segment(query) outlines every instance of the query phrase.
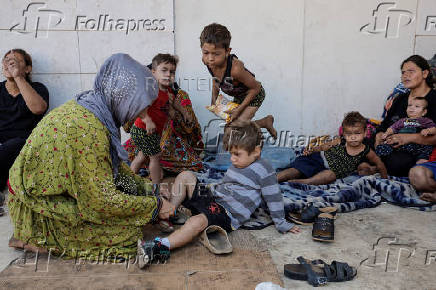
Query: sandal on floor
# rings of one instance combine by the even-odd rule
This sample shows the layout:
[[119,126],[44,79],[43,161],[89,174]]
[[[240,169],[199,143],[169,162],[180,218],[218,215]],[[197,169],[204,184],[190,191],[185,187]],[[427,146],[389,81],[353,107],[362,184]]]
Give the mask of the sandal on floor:
[[307,207],[303,209],[301,213],[290,213],[288,216],[288,220],[295,223],[303,225],[309,225],[313,224],[313,223],[319,214],[324,213],[328,213],[332,215],[334,217],[336,216],[337,208],[335,207],[328,207],[320,208],[316,207],[311,203]]
[[226,231],[220,227],[215,225],[211,225],[204,230],[200,236],[200,242],[214,254],[222,254],[231,253],[233,250],[232,246],[230,242]]
[[334,261],[329,265],[321,260],[315,260],[313,261],[307,260],[300,256],[296,259],[301,263],[299,264],[286,264],[284,267],[284,272],[285,276],[292,279],[301,280],[307,280],[309,284],[315,287],[319,286],[324,285],[328,282],[342,282],[351,280],[357,275],[357,270],[346,263]]
[[[284,275],[289,278],[294,280],[298,280],[307,281],[308,276],[307,273],[306,267],[301,263],[299,264],[285,264],[284,267]],[[323,269],[320,265],[321,260],[315,260],[311,261],[305,259],[307,264],[311,265],[313,271],[318,274],[318,276],[327,278],[326,277]],[[300,257],[296,259],[299,260],[297,259],[302,258],[304,257]]]
[[331,214],[327,213],[321,213],[315,221],[313,225],[312,234],[312,236],[313,240],[325,242],[333,242],[334,240],[334,218]]

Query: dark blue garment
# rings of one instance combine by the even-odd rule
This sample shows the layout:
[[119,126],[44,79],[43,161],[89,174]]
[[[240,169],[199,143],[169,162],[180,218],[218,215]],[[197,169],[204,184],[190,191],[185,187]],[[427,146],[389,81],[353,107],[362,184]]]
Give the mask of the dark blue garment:
[[296,169],[304,175],[304,177],[309,178],[322,171],[329,169],[324,165],[324,161],[321,156],[320,152],[315,152],[307,156],[300,156],[296,158],[294,162],[291,163],[290,168],[294,168]]

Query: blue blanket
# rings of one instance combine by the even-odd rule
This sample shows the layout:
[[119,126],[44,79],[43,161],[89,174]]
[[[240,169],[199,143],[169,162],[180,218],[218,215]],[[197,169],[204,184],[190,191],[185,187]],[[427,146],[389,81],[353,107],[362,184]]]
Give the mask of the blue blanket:
[[[424,211],[436,211],[436,204],[429,203],[421,200],[418,194],[410,184],[408,178],[389,177],[391,179],[383,179],[372,176],[351,176],[344,179],[337,180],[334,184],[317,186],[286,182],[280,184],[284,197],[286,211],[298,211],[305,207],[308,203],[312,202],[316,207],[336,206],[339,212],[348,212],[359,209],[376,207],[384,200],[396,205]],[[214,159],[210,157],[211,162],[206,162],[204,171],[197,174],[200,182],[207,183],[217,183],[223,176],[225,172],[220,166],[216,166],[213,161]],[[274,156],[272,161],[274,168],[281,168],[295,158],[295,154],[288,153],[289,151],[282,148],[275,148],[280,150],[271,149],[267,154]],[[229,163],[227,160],[224,167],[228,167]]]
[[300,210],[310,202],[314,203],[315,206],[320,207],[333,206],[337,207],[339,212],[348,212],[359,209],[376,207],[384,200],[396,205],[424,211],[436,211],[436,205],[424,201],[420,199],[418,194],[410,184],[408,178],[389,177],[391,179],[382,179],[375,176],[366,176],[362,177],[354,176],[354,178],[345,180],[338,180],[334,184],[317,186],[311,185],[306,185],[288,182],[280,184],[284,197],[286,210],[292,212]]

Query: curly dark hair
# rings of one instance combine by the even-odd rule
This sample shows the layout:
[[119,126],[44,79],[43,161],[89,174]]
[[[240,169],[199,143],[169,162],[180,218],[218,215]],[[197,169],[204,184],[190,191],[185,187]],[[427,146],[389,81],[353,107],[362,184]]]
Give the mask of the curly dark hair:
[[231,36],[231,34],[228,29],[224,26],[216,23],[212,23],[212,24],[205,26],[200,36],[200,41],[201,47],[206,43],[210,43],[215,45],[215,47],[221,47],[227,50],[230,46]]
[[366,128],[367,120],[366,118],[362,116],[359,112],[355,111],[353,111],[346,114],[342,123],[342,128],[346,127],[357,126],[361,126],[364,128]]

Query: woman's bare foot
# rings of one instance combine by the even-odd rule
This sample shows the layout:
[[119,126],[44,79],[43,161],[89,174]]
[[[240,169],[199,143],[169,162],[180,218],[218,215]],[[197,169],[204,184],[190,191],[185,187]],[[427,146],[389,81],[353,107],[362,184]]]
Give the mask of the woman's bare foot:
[[423,193],[420,195],[420,199],[424,200],[425,201],[432,202],[436,203],[436,193]]
[[30,251],[36,253],[43,254],[47,253],[47,250],[46,249],[35,246],[34,245],[26,244],[24,247],[25,250]]
[[422,164],[427,162],[430,160],[424,159],[418,159],[416,162],[416,164]]
[[272,115],[268,115],[265,119],[266,123],[264,124],[266,125],[265,127],[273,138],[276,139],[277,139],[277,132],[273,125],[274,123],[274,117]]
[[11,237],[9,241],[8,246],[16,249],[23,250],[23,249],[29,251],[42,254],[43,253],[47,253],[47,250],[43,248],[39,248],[39,247],[28,244],[26,244],[20,240],[17,239],[13,237]]
[[9,240],[8,246],[13,248],[20,249],[24,249],[25,243],[20,240],[17,239],[13,237],[12,236]]

